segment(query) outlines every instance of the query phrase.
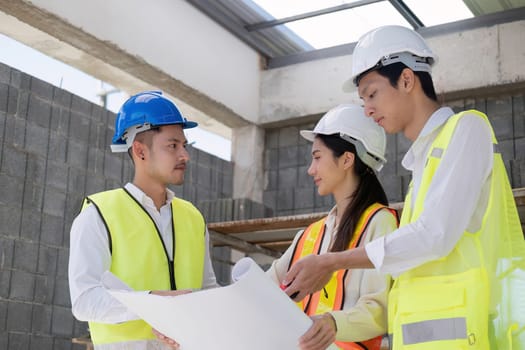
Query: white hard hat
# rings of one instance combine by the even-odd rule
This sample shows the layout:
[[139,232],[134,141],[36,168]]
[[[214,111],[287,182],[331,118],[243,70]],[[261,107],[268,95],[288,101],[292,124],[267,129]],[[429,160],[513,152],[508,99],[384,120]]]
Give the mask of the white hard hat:
[[327,112],[319,121],[313,130],[300,130],[301,136],[312,142],[317,134],[328,135],[338,134],[343,139],[351,143],[355,146],[358,157],[366,164],[377,171],[381,170],[386,161],[385,157],[386,137],[383,128],[376,124],[372,119],[365,116],[364,109],[358,105],[350,104],[342,104]]
[[411,29],[402,26],[394,25],[389,25],[374,29],[364,34],[359,40],[353,51],[352,60],[352,77],[343,84],[343,91],[351,91],[354,85],[357,85],[357,78],[363,73],[377,66],[377,68],[399,62],[401,62],[414,71],[419,71],[430,72],[433,64],[437,61],[437,57],[428,46],[420,34]]

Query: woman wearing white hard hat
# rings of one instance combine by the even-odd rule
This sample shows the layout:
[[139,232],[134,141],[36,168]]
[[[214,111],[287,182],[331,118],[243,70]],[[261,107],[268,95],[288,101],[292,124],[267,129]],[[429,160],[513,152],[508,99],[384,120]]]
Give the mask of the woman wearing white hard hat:
[[356,85],[367,115],[389,133],[401,132],[413,143],[401,163],[413,175],[405,201],[399,229],[362,247],[327,256],[309,257],[295,264],[286,278],[293,281],[286,291],[291,294],[299,290],[303,293],[321,289],[323,277],[338,269],[370,268],[395,277],[388,304],[389,334],[393,335],[392,350],[423,349],[427,350],[458,349],[486,350],[491,349],[525,349],[525,313],[521,307],[525,290],[525,243],[513,195],[494,133],[486,115],[474,109],[457,113],[438,104],[430,72],[436,58],[422,37],[413,30],[398,26],[385,26],[370,31],[360,39],[354,50],[351,82]]
[[[301,135],[312,143],[312,161],[307,173],[313,178],[321,196],[333,195],[336,204],[326,217],[297,234],[292,244],[280,259],[275,261],[267,273],[280,285],[289,269],[300,258],[308,255],[342,251],[353,247],[360,246],[397,228],[397,213],[389,208],[386,195],[375,174],[386,161],[384,156],[386,139],[383,129],[364,116],[364,109],[356,105],[344,104],[333,109],[323,116],[312,131],[302,130]],[[334,342],[339,349],[380,349],[383,337],[387,330],[386,308],[387,296],[390,286],[390,279],[373,270],[340,270],[325,280],[322,291],[300,297],[298,304],[314,321],[313,325],[300,340],[300,349],[324,349]]]

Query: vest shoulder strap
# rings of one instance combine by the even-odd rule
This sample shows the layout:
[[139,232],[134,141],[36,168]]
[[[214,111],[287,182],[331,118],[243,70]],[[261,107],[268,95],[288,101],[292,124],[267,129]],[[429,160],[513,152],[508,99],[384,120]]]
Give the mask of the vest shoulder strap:
[[120,188],[101,192],[90,195],[84,198],[82,207],[81,211],[90,205],[94,206],[105,227],[108,240],[108,247],[111,254],[114,246],[113,245],[110,228],[106,219],[102,212],[101,205],[103,205],[107,202],[112,204],[116,203],[120,200],[130,199],[127,194],[127,191],[123,188]]
[[371,220],[379,211],[383,209],[387,209],[396,219],[396,223],[399,224],[399,220],[398,215],[396,210],[388,207],[385,205],[378,203],[374,203],[366,209],[364,213],[361,216],[359,220],[355,230],[354,237],[350,243],[348,249],[354,248],[358,246],[361,242],[361,241],[364,236],[363,234],[366,230]]
[[303,257],[312,254],[319,254],[321,246],[322,241],[324,237],[325,225],[326,217],[311,224],[304,230],[295,247],[292,256],[290,263],[289,268],[298,260]]
[[[490,125],[488,118],[485,114],[479,111],[471,109],[457,113],[449,118],[445,123],[430,147],[426,156],[425,168],[421,182],[419,194],[414,200],[414,208],[423,209],[423,201],[425,197],[422,188],[428,188],[438,167],[441,162],[442,158],[446,151],[459,121],[466,115],[476,115],[489,125],[491,132],[495,151],[497,147],[497,141],[493,129]],[[403,211],[401,219],[401,227],[412,221],[419,216],[421,210],[415,211],[412,207],[412,182],[411,180],[405,199]]]
[[89,205],[95,203],[95,204],[101,201],[113,201],[121,199],[128,193],[124,188],[118,188],[114,189],[100,192],[89,195],[84,198],[83,203],[82,210],[86,208]]
[[[205,221],[203,216],[201,212],[190,202],[176,197],[174,197],[171,202],[173,213],[178,212],[178,213],[182,212],[186,215],[193,217],[193,219],[198,221],[200,224],[204,225]],[[175,217],[175,215],[172,216]]]
[[[490,123],[487,116],[483,113],[479,111],[473,109],[460,112],[454,115],[448,119],[440,132],[434,141],[427,157],[432,156],[440,157],[448,145],[456,127],[461,118],[467,115],[475,115],[479,117],[484,121],[490,126]],[[492,138],[493,143],[498,144],[492,127],[490,127]],[[436,149],[440,150],[442,151],[436,151]]]

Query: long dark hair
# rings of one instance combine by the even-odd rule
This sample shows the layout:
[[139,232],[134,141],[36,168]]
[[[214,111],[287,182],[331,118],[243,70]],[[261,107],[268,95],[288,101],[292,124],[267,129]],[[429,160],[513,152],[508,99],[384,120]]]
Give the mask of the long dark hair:
[[354,170],[359,179],[359,183],[354,193],[349,193],[347,197],[351,198],[350,202],[345,209],[338,227],[336,238],[332,246],[330,251],[334,252],[346,250],[353,237],[358,221],[368,207],[375,203],[380,203],[388,206],[388,201],[385,192],[374,171],[357,156],[355,146],[339,137],[337,134],[331,135],[327,135],[317,134],[316,136],[333,152],[334,159],[338,158],[347,151],[355,153]]

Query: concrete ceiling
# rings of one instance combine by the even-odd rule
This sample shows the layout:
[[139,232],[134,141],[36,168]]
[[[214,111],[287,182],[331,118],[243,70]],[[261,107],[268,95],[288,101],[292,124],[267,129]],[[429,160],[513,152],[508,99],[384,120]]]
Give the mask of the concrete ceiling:
[[[352,43],[337,47],[291,55],[283,54],[280,68],[267,69],[268,57],[241,36],[232,35],[232,30],[201,12],[205,4],[229,3],[227,1],[157,0],[154,6],[145,6],[144,2],[136,0],[93,0],[88,2],[77,0],[0,0],[0,32],[130,93],[148,89],[159,89],[176,98],[181,108],[204,128],[227,138],[232,138],[232,130],[251,125],[272,125],[296,118],[310,117],[324,112],[336,104],[354,100],[357,96],[344,94],[339,87],[348,75],[351,59]],[[456,62],[454,66],[437,64],[435,74],[438,90],[443,93],[457,92],[501,84],[521,84],[525,79],[523,60],[525,46],[523,40],[525,7],[500,12],[510,3],[512,7],[521,5],[525,0],[501,1],[495,13],[455,23],[420,29],[420,33],[425,36],[444,62]],[[459,73],[462,77],[451,84],[447,77]],[[470,1],[486,11],[483,0]],[[482,61],[484,66],[471,64],[477,61]],[[261,19],[253,17],[254,23]]]

